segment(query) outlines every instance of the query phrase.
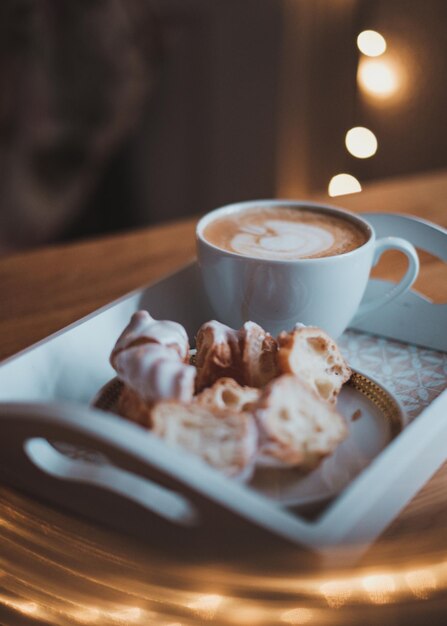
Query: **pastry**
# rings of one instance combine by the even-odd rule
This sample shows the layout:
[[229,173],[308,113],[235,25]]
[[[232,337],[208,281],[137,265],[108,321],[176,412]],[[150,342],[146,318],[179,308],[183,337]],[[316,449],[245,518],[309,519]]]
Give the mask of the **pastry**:
[[277,373],[276,357],[277,349],[277,343],[270,334],[265,332],[259,325],[252,322],[247,322],[237,331],[216,321],[212,321],[204,324],[199,330],[196,341],[197,345],[196,365],[197,369],[197,379],[196,383],[198,391],[213,384],[217,380],[222,377],[234,378],[239,384],[254,387],[261,387],[271,380]]
[[263,458],[268,464],[275,461],[284,466],[298,466],[302,469],[309,470],[315,467],[321,459],[333,452],[336,447],[347,435],[348,431],[345,421],[330,404],[324,401],[305,383],[299,378],[291,374],[285,374],[274,380],[266,387],[254,409],[260,435],[260,451]]
[[195,397],[194,401],[203,406],[213,409],[230,409],[236,411],[249,411],[254,403],[259,399],[260,393],[259,389],[239,385],[234,379],[228,378],[219,378],[212,386],[205,389]]
[[148,343],[155,343],[175,349],[183,361],[188,362],[189,358],[189,344],[187,334],[183,326],[176,322],[165,320],[154,320],[146,310],[141,310],[134,313],[131,318],[129,323],[119,337],[112,351],[110,359],[112,366],[115,367],[114,362],[116,357],[120,352],[129,348]]
[[111,354],[110,361],[124,385],[118,408],[120,414],[146,427],[150,427],[150,410],[153,403],[165,399],[174,399],[187,402],[192,400],[196,370],[189,364],[189,344],[185,329],[176,322],[154,320],[147,311],[142,310],[133,314],[129,323],[118,339]]
[[120,396],[118,410],[120,414],[148,429],[169,444],[181,447],[197,456],[226,475],[246,479],[251,475],[256,464],[296,467],[306,471],[313,468],[347,436],[347,425],[334,407],[338,393],[351,372],[335,342],[323,331],[317,328],[298,325],[291,333],[280,333],[277,341],[256,323],[247,321],[238,331],[216,321],[204,323],[197,334],[196,367],[189,364],[189,344],[185,329],[175,322],[154,320],[145,310],[134,314],[112,350],[111,362],[124,386]]
[[138,395],[144,403],[149,406],[155,402],[165,399],[174,399],[186,402],[192,401],[196,371],[194,367],[183,362],[175,349],[154,343],[147,343],[122,350],[115,356],[114,363],[118,375],[125,385]]
[[254,387],[263,387],[275,377],[278,375],[277,366],[277,356],[278,346],[276,340],[260,326],[254,322],[248,321],[242,327],[239,331],[243,378],[244,384]]
[[318,328],[299,326],[289,333],[283,332],[278,337],[279,350],[277,356],[280,373],[290,373],[299,377],[313,388],[321,398],[331,403],[335,403],[342,386],[351,377],[351,370],[336,344],[324,331]]
[[169,445],[180,447],[189,452],[199,457],[209,465],[230,477],[238,477],[242,479],[248,479],[253,471],[257,445],[258,434],[253,416],[247,413],[228,410],[219,410],[197,404],[186,405],[178,402],[170,401],[156,403],[151,413],[152,425],[152,432],[159,437]]
[[218,379],[224,377],[232,378],[241,384],[245,384],[242,378],[242,361],[239,343],[239,333],[235,330],[217,321],[213,320],[202,325],[198,332],[196,340],[196,346],[197,350],[196,357],[197,376],[196,381],[196,388],[198,392],[206,387],[210,386]]

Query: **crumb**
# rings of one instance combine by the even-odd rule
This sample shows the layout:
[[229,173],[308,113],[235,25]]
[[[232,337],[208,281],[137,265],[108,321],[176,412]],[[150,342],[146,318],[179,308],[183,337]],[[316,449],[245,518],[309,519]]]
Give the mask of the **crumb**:
[[362,413],[361,409],[357,409],[352,415],[351,419],[352,421],[356,421],[361,417]]

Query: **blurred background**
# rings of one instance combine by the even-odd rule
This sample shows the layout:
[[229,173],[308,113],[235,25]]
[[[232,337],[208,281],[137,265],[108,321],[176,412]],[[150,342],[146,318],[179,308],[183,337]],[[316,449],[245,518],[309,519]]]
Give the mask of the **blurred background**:
[[197,0],[4,0],[0,4],[0,253],[126,229],[196,215],[228,202],[265,197],[301,198],[316,193],[335,195],[357,192],[369,181],[447,167],[446,83],[447,57],[447,2],[441,0]]

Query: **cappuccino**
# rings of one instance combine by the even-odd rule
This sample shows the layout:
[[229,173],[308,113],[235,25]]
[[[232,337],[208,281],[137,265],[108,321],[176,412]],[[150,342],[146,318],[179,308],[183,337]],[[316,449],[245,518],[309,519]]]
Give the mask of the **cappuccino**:
[[340,255],[360,247],[368,240],[368,233],[352,221],[331,213],[303,208],[273,207],[260,207],[236,211],[211,221],[204,229],[203,236],[208,242],[221,249],[244,256],[275,260],[291,260],[316,258]]

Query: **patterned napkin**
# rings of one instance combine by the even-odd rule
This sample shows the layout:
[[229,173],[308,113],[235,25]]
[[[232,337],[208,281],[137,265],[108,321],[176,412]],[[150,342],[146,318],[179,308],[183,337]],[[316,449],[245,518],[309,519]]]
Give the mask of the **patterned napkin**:
[[351,366],[374,378],[391,392],[402,405],[410,421],[422,412],[447,386],[447,354],[355,331],[349,330],[339,339],[338,343]]

